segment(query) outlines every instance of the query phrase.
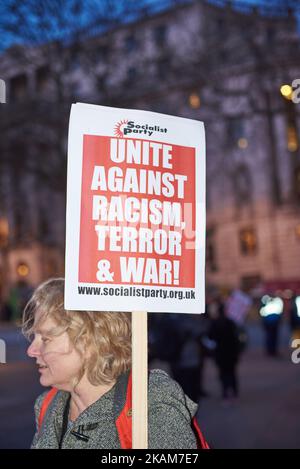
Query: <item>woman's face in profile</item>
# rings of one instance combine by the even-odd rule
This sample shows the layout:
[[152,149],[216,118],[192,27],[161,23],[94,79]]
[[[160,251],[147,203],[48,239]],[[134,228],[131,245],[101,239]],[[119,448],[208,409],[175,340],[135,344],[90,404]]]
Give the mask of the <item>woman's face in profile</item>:
[[83,359],[71,343],[67,331],[57,336],[52,336],[51,331],[58,326],[53,319],[47,317],[44,321],[40,321],[39,327],[35,330],[34,339],[26,352],[31,358],[35,358],[40,375],[40,384],[47,387],[51,386],[62,390],[69,391],[73,389],[73,383],[79,375],[82,365]]

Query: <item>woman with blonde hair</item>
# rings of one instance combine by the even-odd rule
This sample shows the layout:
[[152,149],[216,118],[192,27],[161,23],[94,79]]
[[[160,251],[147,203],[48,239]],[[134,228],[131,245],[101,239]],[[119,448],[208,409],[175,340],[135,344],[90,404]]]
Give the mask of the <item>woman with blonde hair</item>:
[[[49,280],[38,287],[24,310],[23,323],[23,332],[31,341],[27,354],[36,360],[42,386],[52,388],[38,397],[35,404],[36,424],[37,428],[31,448],[81,448],[98,449],[131,448],[131,442],[131,318],[130,313],[116,312],[69,311],[64,309],[64,279],[58,278]],[[148,404],[148,420],[149,448],[163,448],[190,449],[197,448],[197,437],[192,423],[197,407],[184,393],[178,384],[161,370],[154,370],[149,373]],[[201,436],[204,447],[205,442]]]

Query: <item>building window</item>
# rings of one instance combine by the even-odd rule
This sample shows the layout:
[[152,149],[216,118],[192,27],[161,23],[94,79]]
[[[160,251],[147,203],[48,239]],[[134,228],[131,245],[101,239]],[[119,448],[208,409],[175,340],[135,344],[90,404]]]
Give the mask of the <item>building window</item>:
[[[245,125],[243,119],[239,118],[232,118],[228,121],[227,134],[227,140],[229,147],[236,146],[236,145],[240,148],[243,148],[243,144],[244,144],[246,140],[245,135]],[[242,143],[242,147],[241,146]]]
[[82,85],[81,81],[77,80],[72,80],[74,81],[70,81],[69,90],[70,94],[74,99],[78,99],[80,97],[82,90]]
[[104,93],[106,91],[107,81],[107,77],[106,75],[102,75],[97,77],[97,88],[100,93]]
[[191,93],[189,96],[189,105],[192,109],[196,109],[200,108],[201,103],[200,96],[196,93]]
[[215,23],[215,29],[218,34],[223,34],[225,33],[226,25],[224,18],[219,16],[219,17],[216,18]]
[[156,45],[156,46],[161,47],[165,44],[166,40],[167,29],[165,25],[160,25],[156,27],[155,27],[153,31],[154,40]]
[[31,228],[31,224],[29,218],[29,211],[24,209],[27,205],[27,196],[28,192],[24,186],[24,166],[21,161],[27,161],[28,155],[27,151],[29,147],[23,146],[17,142],[10,147],[12,158],[12,164],[10,178],[11,184],[14,189],[11,196],[12,219],[11,240],[17,244],[23,242],[28,239],[28,235]]
[[125,38],[125,49],[128,53],[132,52],[137,49],[138,44],[136,39],[134,35],[130,35]]
[[49,241],[50,229],[48,215],[42,207],[40,207],[39,214],[39,239],[42,241]]
[[9,226],[8,222],[6,218],[0,218],[0,248],[3,248],[7,246],[9,238]]
[[222,49],[221,47],[219,50],[219,59],[222,64],[222,62],[224,63],[228,62],[229,58],[229,54],[227,50],[225,48],[224,50],[224,45]]
[[267,27],[266,32],[266,41],[268,45],[272,45],[275,39],[275,37],[276,33],[274,28],[272,27]]
[[101,61],[106,61],[108,57],[109,53],[109,48],[107,44],[102,44],[96,48],[95,55],[96,62]]
[[52,277],[57,276],[59,270],[58,265],[56,260],[52,258],[48,258],[45,262],[44,269],[45,274],[46,272],[46,277]]
[[287,147],[290,152],[294,152],[297,151],[299,146],[297,133],[295,125],[291,124],[289,124],[287,128]]
[[15,102],[20,101],[26,97],[27,92],[27,88],[28,82],[27,77],[25,74],[21,74],[12,78],[10,81],[10,98],[12,102]]
[[233,174],[233,189],[236,201],[236,206],[240,206],[251,203],[252,197],[252,180],[250,172],[248,168],[245,164],[240,164],[236,169]]
[[170,71],[170,62],[168,58],[164,58],[164,59],[159,60],[157,64],[158,77],[162,80],[166,79]]
[[261,284],[262,280],[260,275],[258,273],[257,275],[253,275],[245,276],[241,277],[240,284],[241,287],[243,291],[248,292],[256,288]]
[[80,68],[80,55],[78,50],[74,49],[73,51],[72,49],[69,59],[69,70],[71,71],[75,71]]
[[254,228],[250,227],[240,230],[239,236],[240,240],[240,249],[242,254],[245,255],[255,255],[257,252],[257,237]]
[[300,202],[300,166],[299,166],[295,169],[294,176],[294,192],[297,200]]
[[47,91],[49,82],[49,69],[47,66],[43,66],[39,68],[38,68],[36,72],[36,89],[38,93],[42,93],[46,91]]
[[299,142],[297,130],[297,118],[295,106],[292,100],[292,87],[286,84],[281,86],[280,90],[281,94],[284,99],[284,105],[286,121],[287,143],[287,147],[290,152],[296,152],[299,147]]
[[15,198],[14,203],[14,221],[13,240],[17,243],[21,242],[24,238],[24,226],[23,213],[21,209],[18,202]]
[[217,267],[216,255],[215,242],[215,229],[213,228],[208,228],[206,234],[206,264],[208,271],[212,272],[216,272],[218,270]]
[[130,83],[131,82],[137,79],[137,69],[134,67],[130,67],[127,71],[127,79],[126,81]]

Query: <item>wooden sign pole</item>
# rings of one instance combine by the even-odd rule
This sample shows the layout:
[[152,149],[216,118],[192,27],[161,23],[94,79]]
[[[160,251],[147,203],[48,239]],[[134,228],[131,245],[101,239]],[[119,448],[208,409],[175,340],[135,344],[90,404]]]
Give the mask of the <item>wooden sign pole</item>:
[[132,445],[133,449],[148,449],[148,345],[147,322],[147,312],[143,311],[132,312]]

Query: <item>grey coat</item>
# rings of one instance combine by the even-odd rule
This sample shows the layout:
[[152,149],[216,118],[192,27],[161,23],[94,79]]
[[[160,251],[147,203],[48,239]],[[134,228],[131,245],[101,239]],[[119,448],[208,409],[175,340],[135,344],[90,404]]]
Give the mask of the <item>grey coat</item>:
[[[179,384],[170,378],[163,370],[152,370],[149,375],[148,394],[148,449],[197,449],[197,443],[191,425],[191,420],[197,409],[197,405],[186,396]],[[69,424],[62,443],[62,449],[108,449],[121,448],[115,423],[115,408],[116,404],[115,393],[116,385],[82,413],[75,421]],[[31,448],[35,449],[58,448],[62,429],[64,407],[69,397],[69,393],[60,390],[55,396],[46,413],[40,431],[36,431]],[[36,399],[35,407],[36,423],[37,425],[42,403],[46,393],[44,393]],[[79,440],[70,432],[77,431],[89,436],[88,441]]]

